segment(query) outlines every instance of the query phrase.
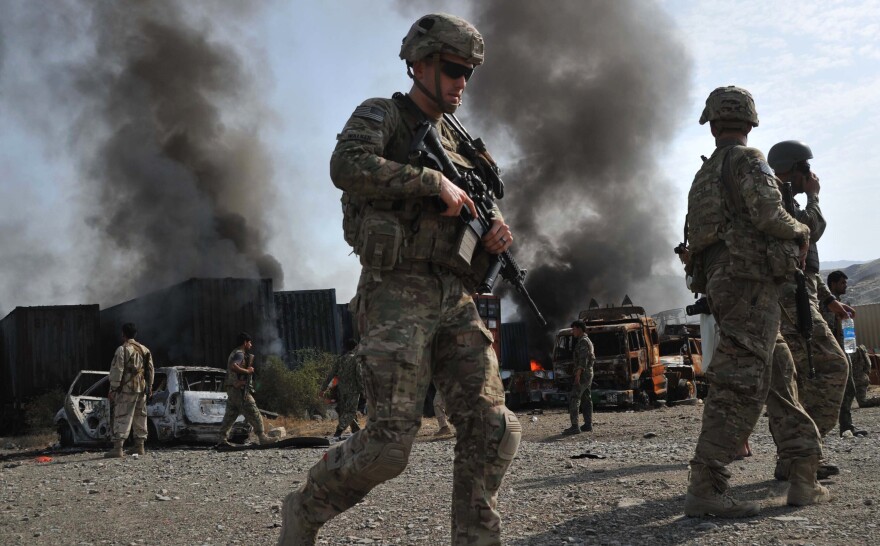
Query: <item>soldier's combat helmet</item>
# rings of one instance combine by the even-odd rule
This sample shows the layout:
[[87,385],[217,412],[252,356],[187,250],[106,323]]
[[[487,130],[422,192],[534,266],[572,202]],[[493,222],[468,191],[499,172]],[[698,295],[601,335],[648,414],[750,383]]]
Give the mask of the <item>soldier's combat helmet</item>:
[[437,53],[449,53],[463,58],[475,66],[482,64],[484,57],[484,44],[482,36],[472,24],[457,16],[441,13],[426,15],[417,20],[403,39],[399,56],[409,65],[430,55]]
[[435,102],[441,111],[452,115],[459,105],[442,100],[440,69],[435,71],[434,93],[427,89],[413,74],[413,63],[431,56],[435,64],[440,64],[440,55],[444,53],[461,57],[467,62],[475,66],[482,64],[484,57],[484,43],[482,37],[475,27],[463,19],[452,15],[439,13],[426,15],[417,20],[403,39],[399,56],[406,61],[407,73],[414,81],[414,85]]
[[740,125],[744,122],[754,127],[760,125],[754,101],[751,95],[747,90],[734,86],[725,86],[717,88],[711,92],[707,99],[706,104],[699,121],[700,125],[713,121],[721,122],[723,127],[734,127]]
[[800,141],[792,140],[778,142],[770,149],[767,158],[769,164],[774,171],[778,173],[786,173],[792,170],[797,163],[806,162],[814,157],[809,146]]

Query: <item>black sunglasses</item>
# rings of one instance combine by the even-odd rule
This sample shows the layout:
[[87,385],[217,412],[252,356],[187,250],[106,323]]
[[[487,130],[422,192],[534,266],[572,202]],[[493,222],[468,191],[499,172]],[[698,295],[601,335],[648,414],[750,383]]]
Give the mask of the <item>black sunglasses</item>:
[[474,73],[474,68],[469,67],[449,61],[444,60],[440,60],[440,71],[451,79],[457,79],[463,76],[467,82]]

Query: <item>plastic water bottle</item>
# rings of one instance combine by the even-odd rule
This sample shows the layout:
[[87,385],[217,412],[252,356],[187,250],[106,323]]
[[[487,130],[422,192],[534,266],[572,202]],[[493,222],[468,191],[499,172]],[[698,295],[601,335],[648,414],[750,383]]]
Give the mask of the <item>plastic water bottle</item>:
[[856,343],[854,321],[851,317],[848,317],[841,322],[843,332],[844,350],[847,353],[856,353]]

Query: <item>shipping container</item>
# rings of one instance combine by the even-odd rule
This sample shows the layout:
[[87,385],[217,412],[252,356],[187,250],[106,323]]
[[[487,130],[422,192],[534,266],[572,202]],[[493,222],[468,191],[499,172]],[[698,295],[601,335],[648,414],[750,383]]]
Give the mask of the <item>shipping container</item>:
[[69,306],[17,307],[0,322],[0,361],[2,389],[2,421],[0,429],[9,432],[17,432],[23,424],[20,413],[24,404],[31,398],[54,389],[66,389],[81,369],[95,368],[99,361],[99,305],[71,305]]
[[485,325],[492,334],[494,339],[493,346],[497,358],[501,360],[501,340],[503,336],[501,330],[501,301],[499,297],[491,294],[478,294],[473,297],[479,313]]
[[856,332],[856,338],[857,344],[865,345],[870,353],[880,353],[880,303],[875,303],[866,305],[852,306],[856,312],[854,320]]
[[194,278],[184,282],[111,307],[101,311],[102,361],[98,369],[108,369],[114,352],[121,342],[121,325],[127,322],[133,322],[138,330],[137,340],[146,345],[152,352],[156,366],[190,365],[225,368],[228,356],[235,346],[237,336],[241,331],[252,335],[257,364],[263,362],[266,356],[282,354],[283,347],[276,329],[274,300],[271,279],[216,278]]
[[531,361],[529,352],[527,326],[525,322],[510,322],[501,325],[501,368],[514,371],[531,371]]
[[278,331],[284,347],[284,361],[290,367],[297,366],[296,351],[303,349],[317,349],[324,352],[338,354],[342,352],[344,336],[340,315],[336,301],[336,289],[318,290],[280,291],[274,294]]
[[350,339],[359,340],[359,334],[355,330],[353,316],[349,309],[349,304],[337,304],[337,313],[339,317],[342,334],[343,347],[346,340]]

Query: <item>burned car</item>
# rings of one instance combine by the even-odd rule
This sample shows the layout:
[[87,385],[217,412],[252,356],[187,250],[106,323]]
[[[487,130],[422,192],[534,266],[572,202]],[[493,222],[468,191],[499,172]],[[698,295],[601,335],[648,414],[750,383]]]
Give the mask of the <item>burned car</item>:
[[[227,398],[224,385],[225,370],[207,367],[176,366],[156,368],[152,389],[152,396],[147,400],[148,430],[148,441],[168,442],[176,440],[202,442],[216,442],[225,410]],[[65,398],[64,407],[57,412],[54,420],[62,446],[105,444],[111,441],[111,426],[109,398],[109,371],[82,370],[75,378]],[[233,440],[240,441],[247,438],[251,428],[241,415],[232,427],[231,436]]]

